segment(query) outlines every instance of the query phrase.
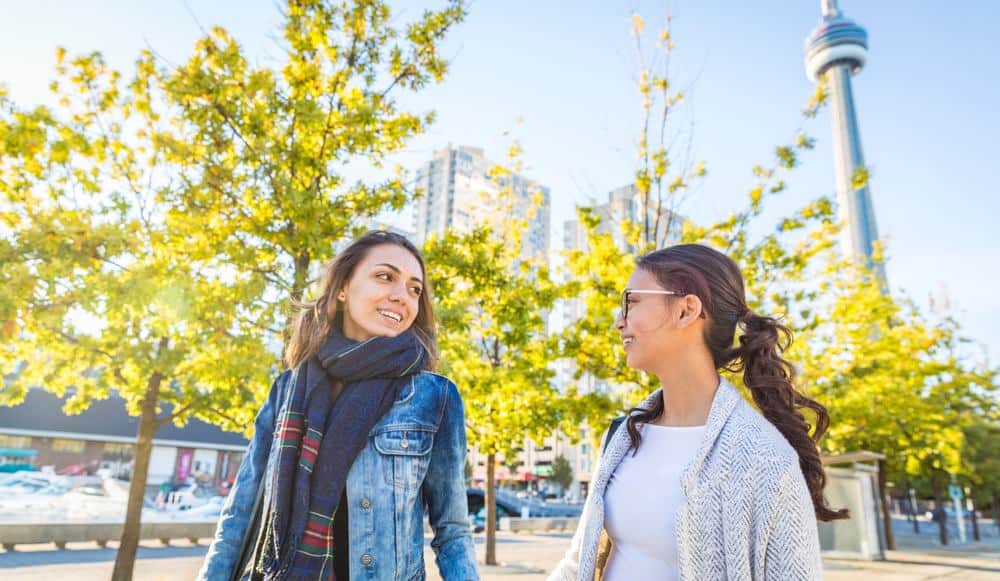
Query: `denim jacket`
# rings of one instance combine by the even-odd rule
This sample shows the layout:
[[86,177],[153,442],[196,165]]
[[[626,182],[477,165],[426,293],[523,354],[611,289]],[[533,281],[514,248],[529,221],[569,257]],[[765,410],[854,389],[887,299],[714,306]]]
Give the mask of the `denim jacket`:
[[[414,376],[391,408],[370,431],[368,442],[349,469],[346,490],[349,505],[350,581],[417,580],[425,579],[423,519],[426,511],[433,534],[432,546],[440,575],[445,580],[479,580],[469,524],[464,472],[466,442],[463,404],[455,384],[443,377],[426,371]],[[264,483],[264,506],[270,497],[270,477],[273,467],[274,422],[290,398],[291,372],[285,372],[276,380],[255,421],[255,431],[220,516],[216,534],[197,579],[228,581],[240,558],[239,552],[259,486]]]

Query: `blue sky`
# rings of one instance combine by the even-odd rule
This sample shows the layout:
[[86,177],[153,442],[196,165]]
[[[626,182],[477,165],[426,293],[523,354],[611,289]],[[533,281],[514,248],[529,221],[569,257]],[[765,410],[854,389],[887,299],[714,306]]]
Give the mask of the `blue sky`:
[[[632,12],[642,13],[650,29],[671,12],[676,49],[672,63],[674,84],[687,87],[687,99],[675,119],[690,135],[694,157],[705,160],[710,174],[682,210],[696,220],[712,220],[741,207],[752,181],[751,166],[771,162],[773,147],[790,139],[801,123],[800,108],[811,90],[802,65],[802,42],[819,20],[820,0],[736,2],[719,0],[677,0],[660,2],[478,0],[444,47],[453,64],[445,82],[405,101],[413,108],[437,110],[437,122],[398,158],[411,169],[447,143],[482,146],[496,160],[504,154],[503,130],[513,127],[525,150],[526,173],[552,188],[553,241],[561,240],[562,221],[572,217],[574,205],[598,198],[632,179],[639,118],[634,79],[638,66],[628,31]],[[1000,236],[995,225],[1000,208],[995,175],[1000,118],[998,106],[1000,54],[993,41],[1000,3],[987,0],[944,3],[925,0],[840,0],[842,10],[870,32],[869,63],[853,81],[865,155],[872,172],[871,187],[880,234],[889,240],[889,284],[925,305],[930,294],[946,293],[966,335],[983,345],[994,364],[1000,359],[1000,302],[997,298]],[[223,25],[241,40],[248,54],[262,64],[276,62],[279,15],[274,1],[106,1],[95,3],[45,0],[6,5],[0,29],[0,78],[20,104],[50,101],[46,88],[52,74],[56,45],[74,52],[101,50],[113,66],[127,70],[140,49],[148,45],[172,61],[184,60],[203,26]],[[804,126],[818,143],[788,180],[790,189],[772,208],[775,217],[834,189],[829,116],[827,112]],[[418,15],[417,1],[398,2],[405,18]]]

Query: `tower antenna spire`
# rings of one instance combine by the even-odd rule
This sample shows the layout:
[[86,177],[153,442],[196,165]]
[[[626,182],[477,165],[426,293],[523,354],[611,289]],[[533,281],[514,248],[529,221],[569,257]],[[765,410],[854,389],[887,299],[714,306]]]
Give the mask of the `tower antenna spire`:
[[805,45],[805,65],[807,76],[816,83],[825,75],[829,90],[833,127],[833,139],[838,203],[841,221],[844,225],[842,245],[845,255],[872,268],[885,290],[886,281],[883,263],[874,263],[878,234],[868,181],[855,179],[866,169],[862,148],[856,108],[853,97],[852,76],[861,70],[866,63],[868,50],[868,37],[865,29],[843,16],[835,0],[821,0],[823,18],[807,39]]

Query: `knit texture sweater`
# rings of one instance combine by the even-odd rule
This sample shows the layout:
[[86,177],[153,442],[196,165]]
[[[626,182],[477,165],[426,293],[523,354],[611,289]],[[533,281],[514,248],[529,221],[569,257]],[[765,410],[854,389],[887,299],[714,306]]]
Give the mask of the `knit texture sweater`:
[[[735,387],[722,378],[714,399],[699,449],[683,473],[681,483],[686,499],[677,516],[677,546],[681,580],[806,580],[823,579],[818,534],[813,504],[794,449],[773,425],[743,399]],[[627,429],[616,430],[597,466],[579,525],[567,552],[550,576],[548,581],[593,581],[601,578],[609,547],[604,527],[604,496],[610,478],[631,446]],[[661,394],[657,390],[639,406],[647,410]]]

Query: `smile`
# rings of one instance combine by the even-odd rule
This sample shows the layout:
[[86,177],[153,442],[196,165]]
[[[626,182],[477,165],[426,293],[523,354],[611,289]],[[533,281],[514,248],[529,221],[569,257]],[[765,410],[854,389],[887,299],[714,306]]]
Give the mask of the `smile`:
[[378,312],[383,316],[395,322],[396,323],[400,323],[403,319],[401,314],[390,311],[383,310],[379,309]]

